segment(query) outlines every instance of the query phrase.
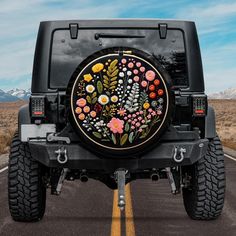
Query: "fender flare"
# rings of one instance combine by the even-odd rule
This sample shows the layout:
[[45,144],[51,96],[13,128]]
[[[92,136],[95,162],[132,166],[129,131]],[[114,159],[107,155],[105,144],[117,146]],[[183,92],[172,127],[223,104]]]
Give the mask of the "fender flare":
[[211,139],[216,137],[217,133],[216,135],[216,125],[215,116],[215,112],[213,108],[214,107],[208,106],[207,115],[205,118],[205,138]]
[[18,113],[18,126],[19,138],[21,135],[21,124],[31,124],[30,114],[29,109],[29,104],[27,104],[22,106],[21,106]]

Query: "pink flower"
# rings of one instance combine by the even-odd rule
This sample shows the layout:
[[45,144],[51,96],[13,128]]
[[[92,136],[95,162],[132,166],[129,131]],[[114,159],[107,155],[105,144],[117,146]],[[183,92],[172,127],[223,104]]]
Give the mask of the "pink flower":
[[131,126],[131,129],[135,129],[135,126]]
[[141,127],[138,131],[138,132],[142,132],[143,130]]
[[131,119],[130,120],[129,118],[128,123],[131,123]]
[[129,117],[124,117],[124,120],[127,120],[128,118]]
[[135,117],[134,122],[137,122],[137,119]]
[[138,120],[141,121],[142,119],[142,117],[138,117]]
[[130,115],[129,113],[128,118],[131,118],[131,114]]
[[161,115],[162,113],[162,111],[161,110],[157,110],[157,113],[156,111],[157,115]]
[[129,64],[128,62],[128,67],[131,68],[135,67],[134,66],[134,65],[131,61]]
[[145,71],[145,67],[140,67],[140,71],[143,72]]
[[120,116],[122,116],[126,115],[126,110],[124,108],[120,108],[117,112]]
[[137,122],[136,125],[136,127],[140,127],[141,123],[140,125],[140,122]]
[[134,74],[138,74],[139,71],[136,69],[134,69],[133,72]]
[[139,80],[139,76],[134,76],[133,80],[136,82],[140,81]]
[[150,109],[149,107],[148,112],[152,112],[153,111],[151,107]]
[[132,125],[136,125],[134,124],[137,122],[133,121],[131,123]]
[[80,107],[84,107],[86,104],[87,103],[85,99],[83,98],[81,98],[76,101],[76,105]]
[[137,67],[140,67],[141,65],[140,61],[139,63],[138,61],[136,64]]
[[141,116],[143,113],[143,111],[140,111]]
[[120,118],[115,118],[113,117],[107,125],[108,129],[109,127],[110,129],[113,133],[119,133],[119,134],[123,133],[124,123],[124,121],[119,119]]
[[121,61],[124,65],[127,61],[126,59],[122,59]]
[[136,116],[136,114],[134,114],[131,116],[135,118]]
[[146,116],[148,117],[146,118],[151,119],[151,115],[150,114]]
[[136,111],[136,115],[139,115],[141,113],[137,112]]
[[144,124],[145,122],[145,120],[143,120],[140,122]]
[[141,83],[142,87],[146,87],[147,86],[147,82],[146,81],[142,81]]
[[155,78],[155,72],[151,70],[148,70],[145,74],[146,79],[149,81],[153,81]]
[[156,114],[156,112],[154,111],[150,114],[153,116],[157,115]]

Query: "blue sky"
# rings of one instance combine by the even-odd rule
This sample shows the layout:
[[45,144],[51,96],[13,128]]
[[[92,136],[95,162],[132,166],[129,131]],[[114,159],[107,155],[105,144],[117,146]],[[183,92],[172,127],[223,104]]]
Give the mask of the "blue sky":
[[0,89],[7,90],[14,88],[29,88],[30,84],[35,44],[39,22],[45,20],[51,20],[89,18],[154,18],[183,19],[192,20],[196,22],[199,35],[204,70],[206,89],[207,93],[212,93],[226,89],[230,87],[236,87],[236,1],[209,1],[203,0],[193,1],[189,0],[169,1],[148,0],[144,1],[122,0],[73,0],[69,1],[63,0],[24,0],[18,1],[0,0]]

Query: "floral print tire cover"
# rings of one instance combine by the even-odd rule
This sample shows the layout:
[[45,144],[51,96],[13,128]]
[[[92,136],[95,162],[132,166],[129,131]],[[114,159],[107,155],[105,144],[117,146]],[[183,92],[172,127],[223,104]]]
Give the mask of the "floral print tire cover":
[[143,58],[134,54],[124,53],[121,56],[118,52],[100,56],[94,59],[78,72],[71,91],[71,109],[75,123],[78,128],[80,133],[93,143],[107,149],[120,150],[127,150],[140,146],[155,137],[158,132],[164,123],[169,107],[169,99],[167,87],[165,81],[159,71],[149,62]]

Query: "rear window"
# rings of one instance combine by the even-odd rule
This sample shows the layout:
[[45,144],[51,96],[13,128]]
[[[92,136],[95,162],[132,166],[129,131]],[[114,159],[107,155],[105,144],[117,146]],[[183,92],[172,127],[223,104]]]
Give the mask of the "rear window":
[[[160,62],[170,75],[174,85],[184,87],[188,85],[186,63],[184,40],[182,31],[178,30],[168,30],[166,39],[160,39],[158,30],[154,29],[79,29],[77,39],[71,39],[69,30],[56,30],[53,35],[51,54],[50,77],[50,87],[53,88],[65,89],[73,73],[79,64],[90,55],[102,49],[112,47],[133,47],[153,55]],[[140,36],[136,37],[123,38],[115,37],[103,38],[95,39],[95,34],[124,35]]]

